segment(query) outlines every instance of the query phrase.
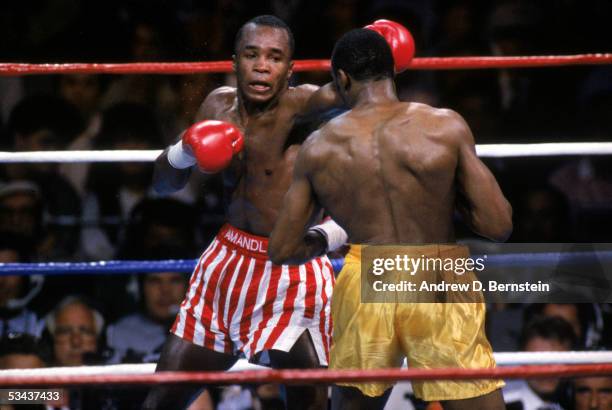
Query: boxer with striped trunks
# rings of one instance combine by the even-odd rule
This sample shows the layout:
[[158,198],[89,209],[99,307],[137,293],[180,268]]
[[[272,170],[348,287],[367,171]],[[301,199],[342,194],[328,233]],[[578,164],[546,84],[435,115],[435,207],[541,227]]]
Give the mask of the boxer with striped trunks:
[[267,238],[250,234],[226,224],[199,260],[191,279],[189,292],[181,305],[180,312],[171,330],[175,335],[196,344],[218,352],[235,355],[242,354],[250,360],[261,351],[273,349],[288,352],[299,337],[308,330],[321,365],[327,365],[331,333],[330,302],[334,280],[333,269],[327,256],[315,258],[301,265],[274,265],[267,257]]
[[[295,131],[297,119],[308,113],[338,105],[331,86],[319,87],[308,85],[289,87],[288,82],[292,72],[293,36],[286,24],[274,16],[259,16],[246,23],[236,35],[234,65],[237,87],[219,87],[207,96],[198,113],[197,122],[185,131],[177,143],[165,149],[155,162],[154,186],[159,193],[169,193],[185,187],[194,164],[204,173],[221,173],[226,190],[224,197],[227,223],[201,257],[191,278],[190,287],[159,359],[156,371],[227,370],[242,356],[258,362],[265,350],[271,366],[277,368],[319,368],[327,365],[331,334],[330,300],[333,283],[333,273],[329,260],[321,255],[344,243],[343,230],[330,221],[314,226],[309,235],[309,254],[320,256],[297,266],[275,265],[266,258],[267,238],[273,227],[292,177],[295,157],[303,138]],[[143,405],[148,409],[184,408],[199,389],[193,386],[154,386]],[[325,386],[287,386],[285,399],[294,408],[327,408],[327,390]]]

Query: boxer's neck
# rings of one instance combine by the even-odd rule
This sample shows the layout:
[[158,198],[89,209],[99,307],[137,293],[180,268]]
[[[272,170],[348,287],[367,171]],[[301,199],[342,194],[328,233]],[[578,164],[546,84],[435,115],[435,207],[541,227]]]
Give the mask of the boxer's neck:
[[242,121],[248,120],[248,118],[255,117],[259,116],[265,113],[272,111],[277,107],[281,97],[282,92],[279,93],[266,102],[261,103],[257,103],[250,101],[243,96],[241,92],[238,92],[238,110],[240,117]]
[[369,81],[355,84],[354,97],[351,106],[354,108],[365,105],[376,104],[381,104],[393,102],[397,102],[398,100],[395,84],[393,80],[388,78],[383,80]]

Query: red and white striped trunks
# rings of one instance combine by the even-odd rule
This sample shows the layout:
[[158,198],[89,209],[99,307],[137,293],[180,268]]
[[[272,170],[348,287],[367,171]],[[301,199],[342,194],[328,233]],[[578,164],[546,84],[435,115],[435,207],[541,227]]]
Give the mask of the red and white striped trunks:
[[237,355],[242,353],[249,360],[259,352],[271,349],[289,351],[301,334],[307,329],[312,339],[321,365],[327,365],[331,338],[332,323],[330,309],[334,278],[332,265],[326,256],[316,258],[302,265],[274,265],[267,257],[267,238],[253,235],[226,224],[202,255],[191,277],[189,289],[171,331],[177,336],[196,344],[218,352]]

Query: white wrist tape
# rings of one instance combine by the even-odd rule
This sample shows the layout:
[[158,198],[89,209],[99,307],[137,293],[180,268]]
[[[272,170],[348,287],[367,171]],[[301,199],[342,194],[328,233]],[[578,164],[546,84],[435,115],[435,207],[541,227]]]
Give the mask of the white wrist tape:
[[184,169],[192,166],[196,164],[196,160],[194,156],[191,155],[184,150],[182,140],[180,140],[170,148],[167,155],[168,161],[173,168],[180,169]]
[[327,252],[335,251],[345,244],[348,240],[348,236],[344,229],[331,219],[329,219],[324,222],[320,224],[311,227],[308,231],[313,231],[318,232],[324,236],[326,240],[327,244]]

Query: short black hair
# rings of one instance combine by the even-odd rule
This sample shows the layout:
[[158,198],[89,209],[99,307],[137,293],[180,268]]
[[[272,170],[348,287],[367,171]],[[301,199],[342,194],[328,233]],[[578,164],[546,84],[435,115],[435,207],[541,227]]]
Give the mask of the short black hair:
[[393,78],[394,74],[394,63],[392,53],[385,39],[377,33],[368,29],[356,29],[348,32],[341,37],[335,44],[332,54],[332,66],[334,73],[341,69],[357,81],[370,80],[379,80],[385,78]]
[[[119,259],[183,259],[194,258],[198,256],[198,226],[194,221],[199,221],[199,213],[194,206],[172,198],[146,198],[138,203],[131,212],[125,234],[118,253]],[[151,236],[151,227],[160,226],[172,227],[173,234],[154,242]],[[148,238],[148,241],[143,241],[143,238]]]
[[2,232],[0,235],[0,250],[13,250],[18,256],[18,262],[23,263],[30,262],[33,251],[32,247],[29,244],[24,238],[18,235],[12,233]]
[[520,338],[520,346],[523,351],[529,341],[537,337],[547,340],[553,340],[563,344],[567,344],[571,350],[577,346],[577,338],[572,327],[569,322],[559,317],[545,316],[536,316],[524,326]]
[[163,136],[154,111],[151,107],[143,103],[129,102],[119,102],[109,107],[103,112],[101,128],[95,142],[97,146],[102,149],[112,149],[115,144],[122,142],[126,140],[147,142],[152,147],[158,147],[163,146]]
[[593,303],[533,303],[526,307],[523,314],[523,322],[526,323],[530,322],[534,318],[540,316],[553,316],[551,315],[545,315],[544,312],[548,305],[570,305],[575,307],[580,325],[581,336],[582,340],[578,340],[579,344],[584,344],[589,328],[593,326],[597,316]]
[[237,55],[239,45],[244,33],[245,29],[249,24],[253,24],[259,26],[265,26],[283,29],[287,32],[289,43],[289,51],[290,53],[289,58],[292,59],[295,47],[295,42],[293,34],[290,28],[284,21],[277,17],[272,15],[260,15],[249,20],[241,26],[236,35],[234,45],[234,51]]
[[8,123],[8,129],[14,139],[14,134],[29,135],[44,129],[50,130],[57,138],[60,145],[66,146],[84,130],[84,122],[77,108],[72,104],[63,98],[58,96],[42,94],[36,94],[25,98],[18,102],[16,106],[11,110]]
[[10,333],[0,338],[0,357],[16,354],[23,355],[33,355],[39,357],[44,362],[48,362],[48,357],[49,353],[37,338],[31,335],[23,333]]

